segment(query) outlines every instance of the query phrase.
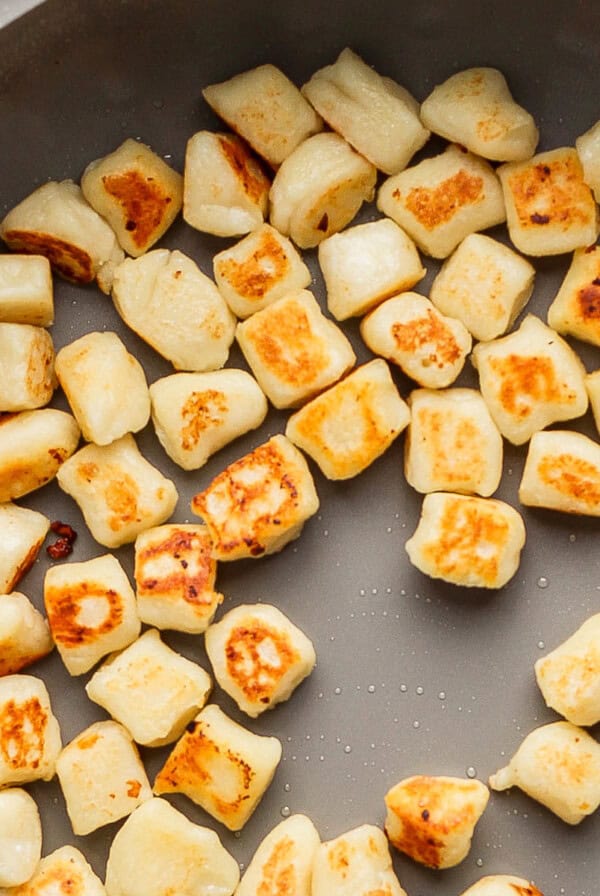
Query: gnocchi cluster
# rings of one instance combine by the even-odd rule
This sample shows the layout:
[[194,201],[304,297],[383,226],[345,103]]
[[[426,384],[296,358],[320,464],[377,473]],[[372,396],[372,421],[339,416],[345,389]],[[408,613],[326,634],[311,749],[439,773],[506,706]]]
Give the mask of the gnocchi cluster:
[[[288,699],[316,665],[311,639],[272,604],[240,605],[214,621],[224,596],[216,590],[217,564],[281,551],[320,508],[308,457],[329,480],[358,476],[404,432],[405,479],[423,498],[420,521],[405,546],[409,559],[422,573],[459,586],[500,589],[514,576],[526,540],[525,526],[519,510],[493,497],[501,480],[504,442],[529,446],[518,498],[523,505],[600,516],[600,445],[578,432],[548,428],[592,412],[600,427],[600,370],[588,373],[566,336],[600,345],[598,217],[600,146],[597,124],[573,146],[536,153],[539,135],[533,118],[514,101],[502,73],[488,67],[461,71],[434,89],[422,104],[347,48],[299,90],[278,68],[266,64],[203,90],[205,100],[231,130],[190,136],[182,176],[144,144],[131,139],[87,167],[80,182],[47,182],[6,214],[0,234],[11,253],[0,255],[0,509],[5,548],[0,559],[0,892],[29,896],[68,880],[69,892],[97,896],[231,895],[406,896],[393,870],[388,844],[430,868],[452,868],[464,859],[491,792],[481,781],[420,775],[402,780],[385,794],[385,830],[367,824],[323,843],[309,818],[294,814],[268,833],[243,876],[214,831],[191,822],[162,796],[180,792],[233,832],[244,827],[271,782],[283,753],[279,739],[255,733],[227,716],[211,698],[214,680],[252,720]],[[583,729],[600,721],[600,616],[595,616],[535,666],[544,700],[565,718],[528,735],[509,765],[489,778],[494,791],[517,785],[572,825],[600,806],[600,745]],[[133,544],[135,588],[114,553],[49,567],[43,592],[47,620],[16,587],[40,550],[51,521],[14,502],[54,479],[77,504],[96,543],[108,551]],[[98,283],[127,325],[172,365],[174,372],[148,385],[144,369],[114,332],[91,332],[56,351],[48,329],[55,320],[51,271],[79,284]],[[134,436],[151,422],[165,453],[184,471],[198,471],[222,447],[263,424],[269,405],[291,411],[285,428],[221,471],[190,503],[198,524],[174,522],[177,486],[144,458]],[[22,785],[58,776],[75,835],[124,821],[113,840],[103,885],[77,849],[66,846],[41,859],[41,828],[35,804]],[[111,718],[87,727],[65,746],[43,680],[23,671],[55,648],[72,677],[93,671],[84,690]],[[528,258],[569,252],[573,263],[544,321],[530,313],[513,329],[534,288],[535,270]],[[190,228],[236,241],[213,256],[213,280],[181,251],[155,247],[180,212]],[[509,874],[480,878],[462,896],[542,896],[533,884]],[[213,676],[163,643],[161,629],[204,636]],[[326,287],[326,314],[311,290],[311,274],[299,250],[316,248]],[[360,335],[375,359],[361,365],[339,322],[360,317]],[[139,746],[171,749],[152,783],[140,758]],[[443,261],[427,297],[414,291],[426,273],[422,254]],[[454,385],[469,357],[479,376],[479,390]],[[412,163],[433,133],[449,142],[445,150]],[[380,218],[349,227],[363,203],[375,200]],[[250,371],[225,366],[235,339]],[[512,246],[479,232],[506,222]],[[416,385],[404,399],[393,380],[395,367]],[[47,407],[60,386],[71,413]]]

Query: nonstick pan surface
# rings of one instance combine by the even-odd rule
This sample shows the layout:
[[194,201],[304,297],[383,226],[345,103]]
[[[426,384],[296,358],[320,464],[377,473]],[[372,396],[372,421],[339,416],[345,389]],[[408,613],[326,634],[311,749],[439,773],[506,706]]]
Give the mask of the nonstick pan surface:
[[[290,811],[308,814],[325,840],[365,822],[383,824],[385,791],[402,778],[416,773],[488,776],[507,761],[530,729],[557,717],[545,706],[534,680],[533,663],[600,608],[597,521],[522,508],[528,540],[516,578],[500,592],[462,590],[425,577],[410,565],[403,545],[415,528],[422,499],[404,483],[401,438],[367,472],[345,483],[329,483],[312,464],[322,507],[295,543],[269,559],[220,565],[218,585],[227,598],[219,614],[236,604],[260,600],[275,603],[313,639],[318,657],[317,669],[287,702],[253,722],[242,716],[228,697],[217,689],[213,697],[227,713],[253,730],[281,738],[284,758],[260,807],[239,836],[232,835],[183,797],[172,801],[193,820],[217,829],[225,845],[241,863],[247,863],[262,837]],[[2,214],[48,179],[79,178],[87,163],[115,149],[126,137],[140,138],[182,171],[186,140],[197,130],[221,126],[201,98],[201,87],[267,61],[279,66],[299,85],[349,45],[381,73],[395,78],[421,100],[449,74],[475,64],[502,69],[517,100],[534,114],[541,133],[540,150],[571,144],[600,117],[598,66],[600,7],[592,2],[359,2],[158,2],[154,0],[51,0],[0,32],[0,210]],[[514,873],[533,880],[546,896],[597,896],[600,884],[600,813],[572,829],[515,789],[507,794],[494,794],[477,828],[469,857],[453,871],[431,872],[396,854],[395,867],[409,896],[456,896],[483,874]],[[143,364],[150,382],[172,371],[170,366],[122,324],[109,299],[97,290],[56,281],[56,348],[93,329],[116,330]],[[174,520],[190,520],[189,499],[226,465],[284,427],[286,415],[272,410],[262,428],[228,446],[197,473],[184,473],[167,459],[150,426],[137,438],[143,453],[179,486],[180,498]],[[45,854],[67,842],[79,846],[102,878],[108,849],[118,824],[79,838],[72,834],[57,781],[29,787],[42,809]],[[103,713],[84,696],[84,678],[70,678],[55,653],[29,670],[47,681],[65,743]],[[79,535],[71,560],[84,560],[106,552],[88,536],[77,506],[52,484],[20,502],[73,524]],[[212,255],[229,243],[194,231],[178,220],[160,245],[184,250],[210,275]],[[570,261],[563,256],[537,262],[538,277],[529,308],[543,318]],[[518,506],[517,489],[526,450],[505,446],[503,482],[497,496]],[[19,586],[41,608],[46,556],[44,552]],[[167,643],[209,668],[201,638],[165,633]],[[324,304],[324,290],[314,251],[307,254],[316,294]],[[598,350],[574,343],[589,371],[600,367]],[[357,322],[343,324],[362,361],[371,357],[359,339]],[[142,750],[151,780],[167,750]],[[427,258],[428,277],[417,288],[425,294],[438,266]],[[590,413],[571,427],[595,435]],[[131,574],[132,548],[115,552]],[[393,373],[404,397],[414,384]],[[468,364],[459,384],[477,384]],[[378,217],[373,207],[363,210],[360,221]],[[234,348],[229,365],[246,366]],[[67,408],[59,392],[52,403]]]

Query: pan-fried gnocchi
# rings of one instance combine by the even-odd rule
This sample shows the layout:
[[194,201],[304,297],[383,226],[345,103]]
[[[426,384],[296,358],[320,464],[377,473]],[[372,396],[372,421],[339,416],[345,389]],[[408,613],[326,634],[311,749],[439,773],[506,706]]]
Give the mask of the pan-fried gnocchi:
[[59,723],[52,710],[49,693],[44,683],[39,677],[26,674],[13,674],[0,677],[0,786],[24,784],[39,780],[49,781],[55,776],[56,762],[62,747]]
[[285,436],[278,434],[229,466],[212,481],[206,489],[192,497],[191,511],[204,519],[213,542],[213,557],[219,560],[228,561],[244,558],[256,558],[279,551],[292,540],[299,536],[306,521],[318,511],[319,501],[312,476],[303,455]]
[[451,141],[463,145],[472,152],[485,158],[497,161],[526,160],[532,156],[538,143],[539,134],[533,118],[528,112],[516,103],[511,94],[504,75],[495,68],[479,67],[457,72],[441,84],[437,85],[421,106],[421,118],[427,128]]
[[183,793],[229,829],[233,831],[241,830],[254,811],[272,780],[282,755],[282,746],[277,738],[257,735],[232,720],[216,704],[210,704],[190,723],[155,779],[154,793],[159,796],[166,793]]
[[228,368],[204,373],[180,373],[161,378],[150,386],[152,419],[157,437],[170,458],[185,470],[200,469],[210,456],[235,439],[261,425],[266,416],[268,408],[267,399],[258,384],[246,371]]
[[590,129],[576,139],[575,146],[582,165],[584,179],[587,184],[592,190],[597,202],[600,200],[600,121],[597,121]]
[[77,283],[86,284],[96,280],[103,292],[109,294],[115,269],[125,256],[111,228],[86,201],[79,186],[69,180],[60,182],[48,182],[41,186],[11,210],[0,224],[0,236],[11,250],[42,255],[48,258],[54,270],[67,279]]
[[49,896],[53,893],[69,891],[70,896],[107,896],[106,891],[101,881],[80,851],[72,846],[62,846],[52,852],[41,859],[31,879],[17,888],[2,892],[2,896]]
[[377,203],[379,210],[404,228],[423,252],[436,258],[444,258],[451,254],[463,239],[472,232],[486,229],[503,222],[506,216],[500,183],[491,165],[473,154],[453,144],[439,155],[426,159],[386,180],[379,189]]
[[183,215],[186,222],[195,229],[223,237],[238,236],[251,232],[262,224],[267,214],[269,193],[271,182],[244,142],[235,135],[202,131],[192,136],[187,143],[184,174]]
[[325,280],[327,308],[338,321],[364,314],[387,298],[410,289],[425,276],[426,272],[414,243],[404,231],[390,219],[384,218],[379,220],[357,225],[332,236],[320,243],[318,250],[318,259]]
[[600,445],[581,433],[564,430],[551,430],[535,433],[530,442],[519,488],[519,500],[526,506],[542,507],[566,513],[600,516]]
[[527,735],[508,764],[490,777],[489,784],[492,789],[500,791],[516,786],[550,810],[568,824],[577,825],[600,806],[600,744],[584,730],[566,721],[560,721],[541,726]]
[[55,353],[52,338],[46,329],[27,324],[7,323],[0,323],[0,412],[15,412],[43,407],[49,403],[56,387],[55,366]]
[[115,272],[112,295],[115,306],[125,323],[178,370],[203,371],[217,369],[225,364],[235,332],[235,319],[212,280],[201,271],[193,260],[178,250],[156,249],[139,258],[126,260]]
[[291,886],[290,896],[311,896],[311,888],[314,861],[320,842],[320,837],[312,821],[306,815],[296,814],[287,818],[270,831],[257,848],[248,866],[236,891],[236,896],[259,896],[263,893],[273,892],[282,894],[289,881]]
[[22,788],[10,787],[0,791],[0,888],[11,888],[20,886],[30,880],[35,872],[41,857],[42,839],[42,828],[38,808],[33,798]]
[[379,827],[369,824],[364,824],[318,846],[316,851],[313,869],[311,896],[328,896],[334,892],[337,896],[370,896],[370,894],[385,894],[385,896],[407,896],[400,884],[394,871],[386,837]]
[[288,293],[308,287],[311,282],[311,273],[291,241],[266,222],[233,246],[215,254],[213,261],[214,278],[221,294],[234,314],[241,319],[245,319]]
[[537,660],[535,664],[535,675],[546,704],[576,726],[593,726],[600,720],[600,614],[595,614],[583,622],[574,633],[547,655]]
[[243,605],[231,609],[220,621],[208,627],[205,637],[206,650],[216,679],[220,687],[234,699],[240,709],[251,717],[256,718],[263,712],[288,699],[301,682],[312,672],[316,662],[316,654],[311,640],[279,610],[274,606],[266,604]]
[[521,550],[525,543],[525,528],[521,515],[511,505],[496,499],[437,492],[425,495],[417,528],[404,546],[412,563],[425,574],[460,586],[500,589],[514,576],[518,568]]
[[509,235],[516,248],[528,256],[545,256],[569,252],[595,243],[599,230],[600,220],[592,192],[584,180],[583,169],[575,148],[564,147],[537,154],[526,161],[505,163],[498,170],[504,196]]
[[212,555],[213,543],[207,526],[200,524],[168,524],[148,529],[138,535],[135,544],[135,560],[134,570],[138,611],[141,621],[161,629],[171,629],[199,635],[206,630],[223,598],[222,594],[215,590],[217,564]]
[[78,503],[91,533],[98,543],[109,548],[115,548],[134,541],[140,532],[164,522],[170,517],[177,503],[178,495],[176,486],[142,456],[132,435],[128,434],[106,446],[86,445],[64,463],[57,474],[59,486]]
[[289,439],[316,461],[325,476],[333,480],[352,478],[360,473],[384,453],[410,422],[410,414],[407,404],[401,397],[393,381],[388,365],[381,359],[375,359],[356,369],[345,378],[312,400],[289,418],[285,432]]
[[350,49],[346,47],[333,64],[317,71],[303,87],[302,92],[328,124],[374,165],[389,175],[398,173],[406,166],[412,157],[427,141],[429,133],[419,116],[419,105],[407,90],[389,78],[381,76]]
[[0,676],[19,672],[51,652],[54,646],[47,622],[25,594],[14,592],[10,594],[0,594]]
[[212,688],[211,678],[199,665],[175,652],[164,643],[156,630],[149,629],[138,639],[122,651],[109,657],[94,674],[85,688],[90,699],[100,705],[129,731],[136,743],[148,746],[161,746],[179,738],[187,725],[205,705]]
[[600,346],[600,321],[598,313],[600,302],[600,246],[593,245],[575,251],[568,271],[555,298],[548,309],[548,325],[559,333],[575,337],[596,346]]
[[313,248],[326,238],[341,230],[352,221],[364,202],[373,199],[377,175],[376,168],[356,151],[338,134],[327,132],[312,136],[298,146],[286,159],[278,170],[270,190],[270,223],[286,236],[290,237],[302,249]]
[[106,869],[106,888],[109,896],[170,896],[175,892],[192,896],[232,896],[239,880],[239,867],[232,855],[224,848],[217,834],[208,828],[193,823],[183,814],[163,799],[151,798],[138,807],[127,819],[112,841]]
[[418,862],[432,868],[440,869],[454,867],[465,859],[470,849],[475,827],[486,807],[489,799],[489,789],[481,781],[442,776],[417,775],[403,780],[390,789],[384,797],[387,810],[385,830],[392,845]]
[[[144,428],[150,418],[150,399],[143,367],[126,348],[119,336],[113,332],[90,332],[60,349],[56,357],[56,374],[85,439],[98,445],[107,445],[129,432],[136,432]],[[115,383],[119,383],[119,388],[115,390]]]
[[505,875],[488,875],[481,878],[460,895],[463,896],[543,896],[540,890],[531,883],[524,879],[513,875]]
[[121,247],[129,255],[137,257],[149,249],[171,226],[182,206],[182,176],[171,167],[145,144],[129,138],[110,154],[89,164],[83,174],[81,180],[82,192],[88,202],[109,224],[115,233]]
[[257,154],[263,158],[276,170],[295,148],[307,138],[323,129],[322,121],[293,82],[278,68],[268,63],[236,75],[226,81],[205,87],[202,92],[204,99],[227,124],[234,131],[247,141]]
[[528,314],[518,329],[504,337],[476,345],[472,354],[472,361],[478,372],[481,391],[492,416],[502,435],[515,445],[524,444],[537,432],[554,423],[576,418],[587,412],[588,398],[585,386],[585,369],[582,362],[566,341],[534,315]]
[[324,315],[313,294],[306,289],[290,293],[236,326],[236,338],[252,371],[263,391],[277,409],[296,407],[339,379],[353,367],[356,357],[349,340],[337,326]]
[[94,723],[82,731],[61,751],[56,763],[56,771],[65,800],[68,815],[75,835],[84,835],[127,816],[144,801],[150,798],[152,794],[146,773],[137,749],[130,735],[123,726],[111,719]]
[[50,327],[54,321],[54,294],[50,263],[44,255],[30,255],[14,253],[0,255],[0,321],[14,323],[27,324],[40,327]]
[[44,581],[44,600],[52,637],[63,662],[71,675],[80,675],[90,670],[103,656],[127,646],[138,637],[141,626],[136,607],[135,596],[126,574],[115,555],[108,554],[90,560],[53,566],[47,570]]
[[10,593],[35,561],[50,526],[50,520],[43,514],[10,502],[0,503],[0,528],[3,548],[0,554],[0,594]]

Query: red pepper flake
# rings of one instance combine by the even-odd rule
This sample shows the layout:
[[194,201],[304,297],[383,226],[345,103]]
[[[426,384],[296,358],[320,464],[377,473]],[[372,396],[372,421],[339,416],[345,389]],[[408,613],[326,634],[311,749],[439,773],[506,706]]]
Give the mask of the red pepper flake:
[[534,213],[530,215],[530,219],[532,223],[542,225],[550,223],[550,216],[546,214]]
[[54,543],[47,546],[46,550],[49,557],[54,560],[64,559],[72,553],[74,543],[77,537],[77,532],[68,524],[58,520],[50,523],[50,529],[59,536]]

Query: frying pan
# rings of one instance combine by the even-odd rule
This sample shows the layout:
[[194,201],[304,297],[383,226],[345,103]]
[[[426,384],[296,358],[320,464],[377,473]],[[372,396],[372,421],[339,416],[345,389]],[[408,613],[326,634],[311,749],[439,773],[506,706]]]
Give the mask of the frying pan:
[[[256,561],[221,564],[217,586],[227,597],[221,613],[240,602],[273,601],[314,640],[318,668],[289,701],[251,723],[218,688],[214,697],[226,712],[255,731],[280,737],[284,758],[258,810],[238,837],[229,833],[183,797],[172,800],[189,818],[218,830],[224,845],[245,865],[263,836],[290,811],[308,813],[325,840],[365,822],[383,823],[383,793],[401,778],[418,773],[487,776],[504,764],[530,730],[557,717],[545,707],[533,676],[533,662],[600,608],[597,521],[522,508],[528,539],[516,577],[501,592],[468,591],[426,578],[409,564],[403,545],[416,526],[421,500],[403,481],[401,439],[363,475],[344,483],[330,483],[312,466],[322,505],[299,539],[280,554]],[[530,2],[359,0],[326,4],[319,0],[164,2],[157,0],[50,0],[0,32],[0,210],[3,214],[44,180],[79,177],[88,162],[114,149],[128,136],[140,138],[182,171],[186,140],[197,130],[220,126],[201,98],[201,87],[267,61],[279,66],[299,85],[349,45],[376,69],[405,85],[420,100],[454,71],[474,65],[494,65],[503,71],[517,100],[534,114],[541,131],[540,150],[571,144],[600,117],[597,68],[600,6],[591,2]],[[515,789],[507,794],[495,794],[477,827],[470,855],[458,868],[442,872],[428,871],[396,853],[395,868],[409,896],[456,896],[483,874],[514,873],[533,880],[546,895],[597,896],[600,876],[600,813],[572,829]],[[170,366],[122,324],[109,299],[97,290],[56,281],[56,348],[93,329],[115,329],[143,364],[150,382],[172,371]],[[163,453],[150,426],[137,439],[144,454],[178,485],[180,496],[174,519],[189,520],[189,499],[227,464],[285,427],[285,413],[272,411],[261,429],[226,447],[199,472],[183,473]],[[67,842],[79,846],[101,877],[116,824],[82,838],[73,836],[57,781],[30,786],[42,813],[45,854]],[[47,681],[65,742],[102,714],[84,695],[84,680],[70,678],[55,654],[30,669]],[[76,505],[51,484],[21,502],[72,524],[79,534],[72,560],[85,560],[105,552],[88,535]],[[178,221],[161,243],[188,253],[210,275],[212,255],[229,243],[197,232]],[[543,317],[570,261],[564,256],[539,261],[536,290],[528,308]],[[526,449],[506,447],[503,480],[498,496],[518,506],[517,489]],[[166,642],[208,668],[202,638],[166,633]],[[20,585],[41,609],[45,553]],[[307,252],[315,293],[324,303],[324,290],[314,252]],[[166,750],[142,751],[151,779],[162,763]],[[370,357],[352,321],[344,326],[362,362]],[[577,343],[588,371],[600,366],[598,351]],[[426,294],[438,265],[427,259],[428,274],[418,290]],[[594,435],[589,414],[571,427]],[[115,552],[131,574],[132,548]],[[394,372],[404,397],[413,385]],[[459,383],[476,385],[468,365]],[[245,366],[234,348],[229,364]],[[372,206],[358,220],[377,217]],[[53,404],[67,407],[59,392]]]

